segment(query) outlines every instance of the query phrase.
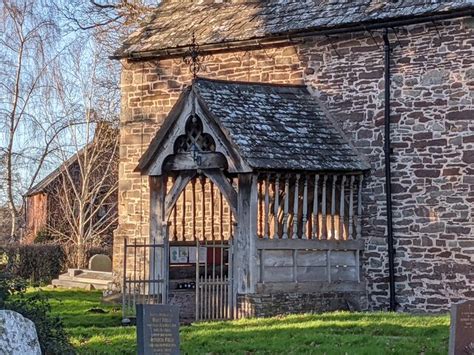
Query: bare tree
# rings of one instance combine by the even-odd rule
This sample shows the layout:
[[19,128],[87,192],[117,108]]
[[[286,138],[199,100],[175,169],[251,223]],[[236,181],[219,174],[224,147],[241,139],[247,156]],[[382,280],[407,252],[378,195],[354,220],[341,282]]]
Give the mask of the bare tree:
[[51,194],[53,207],[52,214],[48,228],[50,234],[64,245],[68,246],[70,263],[76,267],[84,267],[86,262],[86,251],[90,248],[110,243],[112,239],[112,232],[117,227],[118,154],[118,130],[109,122],[94,122],[94,115],[89,114],[85,122],[85,126],[97,125],[92,142],[76,152],[63,166],[61,177]]
[[55,153],[62,162],[61,175],[49,195],[52,199],[49,222],[47,228],[52,237],[66,246],[70,247],[69,262],[76,267],[84,267],[86,260],[86,252],[89,248],[112,243],[112,231],[117,227],[119,139],[117,121],[120,101],[114,74],[116,68],[104,59],[105,48],[94,41],[79,38],[62,59],[61,72],[61,82],[63,86],[58,104],[65,115],[72,115],[76,124],[68,126],[66,135],[58,136],[55,142]]
[[133,31],[140,22],[152,14],[157,5],[162,1],[159,0],[55,0],[56,9],[66,18],[71,31],[80,30],[93,34],[97,40],[108,47],[109,54],[118,47],[120,40]]
[[2,179],[6,202],[11,213],[11,236],[14,236],[22,204],[21,197],[23,192],[33,185],[37,179],[52,150],[53,142],[66,126],[62,117],[51,116],[41,109],[46,103],[52,104],[54,98],[52,94],[55,70],[61,51],[56,44],[59,34],[58,26],[52,21],[47,6],[40,7],[36,0],[0,0],[0,127],[4,133],[0,138],[0,153],[5,158]]

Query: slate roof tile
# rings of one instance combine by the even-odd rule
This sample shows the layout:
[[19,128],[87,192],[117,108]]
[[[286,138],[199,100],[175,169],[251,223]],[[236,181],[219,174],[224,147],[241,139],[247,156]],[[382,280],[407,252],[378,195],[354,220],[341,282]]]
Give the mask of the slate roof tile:
[[304,170],[319,171],[330,170],[345,171],[358,171],[367,170],[369,166],[351,145],[323,110],[318,102],[304,86],[291,86],[198,79],[193,84],[197,94],[215,119],[219,122],[249,165],[256,169]]
[[284,0],[252,1],[210,3],[164,1],[150,19],[127,39],[116,53],[117,58],[143,52],[186,47],[190,46],[193,30],[198,44],[222,44],[236,41],[256,39],[311,30],[318,30],[364,23],[435,14],[458,10],[474,9],[474,0],[400,0],[396,1],[368,0]]

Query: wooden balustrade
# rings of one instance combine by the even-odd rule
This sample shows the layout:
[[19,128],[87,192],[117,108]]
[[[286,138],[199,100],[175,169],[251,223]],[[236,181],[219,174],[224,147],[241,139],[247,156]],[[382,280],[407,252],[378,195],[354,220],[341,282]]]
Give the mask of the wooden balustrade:
[[349,240],[361,238],[362,188],[363,176],[359,174],[286,174],[264,173],[259,175],[258,184],[258,217],[257,234],[260,239],[305,239],[328,240]]

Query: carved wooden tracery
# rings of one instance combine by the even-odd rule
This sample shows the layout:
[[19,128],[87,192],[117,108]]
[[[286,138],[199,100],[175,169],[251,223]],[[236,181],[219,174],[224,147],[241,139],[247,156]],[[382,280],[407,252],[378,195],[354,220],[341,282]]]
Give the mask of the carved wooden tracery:
[[188,119],[185,126],[185,133],[177,138],[175,142],[174,149],[174,153],[187,153],[192,152],[193,149],[197,149],[201,152],[215,152],[216,148],[215,142],[212,136],[208,134],[203,132],[203,125],[201,119],[196,115],[191,115]]

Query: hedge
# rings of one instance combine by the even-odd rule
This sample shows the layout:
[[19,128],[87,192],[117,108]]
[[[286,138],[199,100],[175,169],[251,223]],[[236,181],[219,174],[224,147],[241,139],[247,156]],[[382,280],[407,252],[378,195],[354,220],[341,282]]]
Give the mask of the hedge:
[[57,278],[61,272],[65,270],[65,254],[63,249],[60,245],[52,244],[34,244],[28,245],[14,244],[0,248],[0,253],[5,271],[16,277],[27,280],[34,285],[50,283],[52,279]]

